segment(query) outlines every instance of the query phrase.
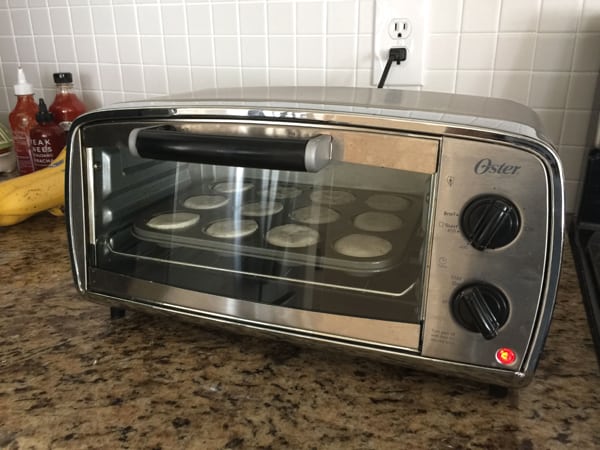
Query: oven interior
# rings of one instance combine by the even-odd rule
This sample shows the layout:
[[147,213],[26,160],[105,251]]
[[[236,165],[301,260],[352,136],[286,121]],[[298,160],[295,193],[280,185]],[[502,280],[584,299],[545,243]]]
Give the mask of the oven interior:
[[[429,201],[434,187],[434,174],[334,161],[315,173],[297,171],[239,167],[233,154],[229,166],[151,159],[134,156],[128,149],[128,135],[137,124],[96,124],[86,128],[82,141],[88,169],[88,206],[91,212],[89,266],[135,278],[194,291],[263,304],[354,317],[419,324],[423,313],[423,291],[428,239],[428,225],[432,207]],[[303,133],[324,133],[308,128]],[[343,142],[334,139],[335,147],[343,146]]]

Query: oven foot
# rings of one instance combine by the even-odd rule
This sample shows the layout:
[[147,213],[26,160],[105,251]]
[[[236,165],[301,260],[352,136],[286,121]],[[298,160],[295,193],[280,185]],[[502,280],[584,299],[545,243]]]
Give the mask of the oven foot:
[[502,386],[490,384],[488,390],[490,396],[496,398],[505,398],[508,396],[509,392],[509,388],[505,386]]
[[110,318],[114,320],[115,319],[119,319],[124,317],[126,312],[125,309],[116,307],[110,307]]

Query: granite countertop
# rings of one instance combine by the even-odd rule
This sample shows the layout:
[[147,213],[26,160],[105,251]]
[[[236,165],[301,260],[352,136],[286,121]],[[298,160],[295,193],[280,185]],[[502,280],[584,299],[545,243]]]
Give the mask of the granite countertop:
[[110,320],[108,308],[85,300],[75,291],[71,274],[63,219],[41,214],[15,227],[0,229],[0,447],[10,449],[71,449],[90,448],[175,449],[300,448],[330,449],[345,448],[374,449],[519,449],[600,448],[600,374],[569,249],[565,250],[565,260],[554,318],[544,352],[533,383],[502,398],[492,397],[484,385],[453,378],[410,370],[350,356],[321,352],[280,342],[219,332],[169,318],[134,312],[122,319]]

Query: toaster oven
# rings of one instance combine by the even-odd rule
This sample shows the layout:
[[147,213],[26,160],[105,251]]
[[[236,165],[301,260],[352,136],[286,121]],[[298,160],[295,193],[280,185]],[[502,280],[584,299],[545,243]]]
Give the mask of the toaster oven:
[[524,106],[505,100],[427,92],[342,88],[247,88],[120,104],[85,114],[73,123],[68,144],[66,201],[71,259],[76,287],[90,299],[118,309],[137,308],[313,344],[323,344],[382,358],[420,369],[448,373],[505,386],[523,386],[531,379],[548,331],[558,283],[563,237],[563,177],[555,150],[541,132],[536,114]]

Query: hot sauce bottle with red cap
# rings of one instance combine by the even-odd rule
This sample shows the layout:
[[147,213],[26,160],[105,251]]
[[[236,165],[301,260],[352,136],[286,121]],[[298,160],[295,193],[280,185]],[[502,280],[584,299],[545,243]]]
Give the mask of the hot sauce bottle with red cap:
[[38,170],[48,166],[59,154],[65,145],[66,139],[66,135],[63,129],[54,122],[52,113],[48,111],[44,100],[39,98],[39,109],[36,118],[38,125],[30,130],[31,151],[32,155],[34,170]]
[[67,133],[73,120],[80,115],[86,112],[86,107],[76,95],[73,91],[72,76],[71,72],[61,72],[52,74],[57,87],[56,96],[53,102],[49,107],[49,111],[53,114],[55,122]]
[[30,131],[36,124],[35,118],[38,108],[33,96],[33,88],[31,84],[27,82],[23,69],[19,66],[18,71],[18,81],[14,88],[17,99],[16,105],[9,115],[9,120],[13,136],[14,148],[17,160],[18,169],[20,175],[25,175],[34,171],[34,169],[31,152],[31,145],[29,135]]

